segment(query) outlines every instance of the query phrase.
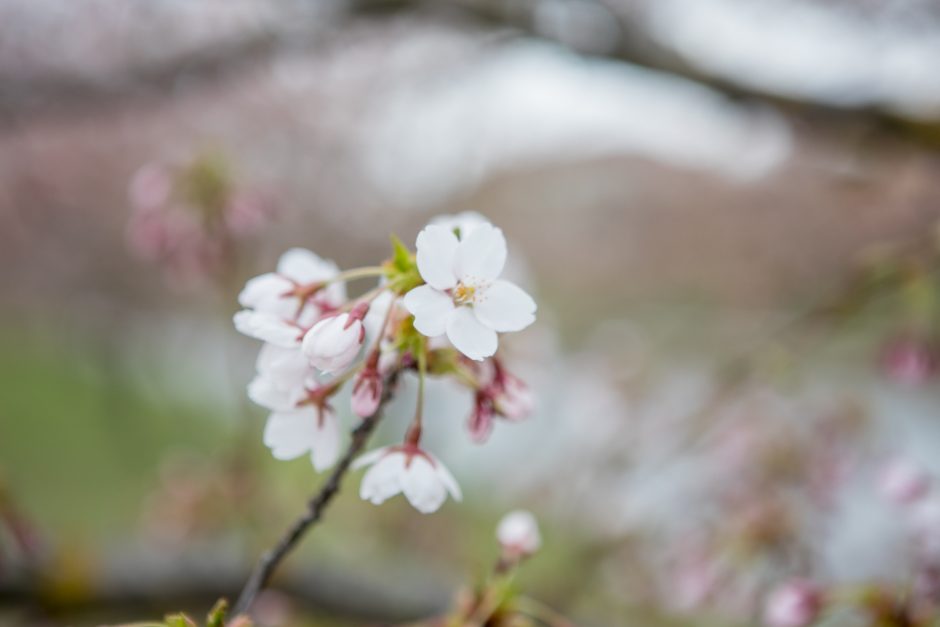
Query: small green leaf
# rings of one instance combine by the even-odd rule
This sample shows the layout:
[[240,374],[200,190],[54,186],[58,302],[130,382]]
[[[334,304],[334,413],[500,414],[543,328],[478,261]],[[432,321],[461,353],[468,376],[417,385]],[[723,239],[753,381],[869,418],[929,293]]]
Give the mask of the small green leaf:
[[397,294],[402,295],[423,283],[416,264],[415,256],[402,242],[398,237],[392,235],[391,239],[393,250],[393,257],[385,263],[385,275],[390,289]]
[[414,266],[414,257],[411,252],[397,236],[393,234],[390,237],[393,249],[393,255],[392,259],[393,265],[396,269],[402,272],[406,272]]

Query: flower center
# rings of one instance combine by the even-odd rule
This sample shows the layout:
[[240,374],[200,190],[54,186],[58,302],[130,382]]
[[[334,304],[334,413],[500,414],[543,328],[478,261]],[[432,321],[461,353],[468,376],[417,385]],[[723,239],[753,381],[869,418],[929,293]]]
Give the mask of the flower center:
[[459,306],[472,304],[478,289],[476,285],[459,282],[453,291],[453,300],[455,304]]

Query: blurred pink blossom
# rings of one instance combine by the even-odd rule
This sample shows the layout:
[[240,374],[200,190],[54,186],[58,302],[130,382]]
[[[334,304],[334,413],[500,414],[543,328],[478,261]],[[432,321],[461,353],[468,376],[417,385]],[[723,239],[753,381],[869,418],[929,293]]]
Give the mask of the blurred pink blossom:
[[811,582],[804,580],[792,580],[773,590],[769,596],[765,605],[764,618],[766,624],[770,627],[804,627],[813,623],[819,615],[823,607],[823,596],[819,588]]

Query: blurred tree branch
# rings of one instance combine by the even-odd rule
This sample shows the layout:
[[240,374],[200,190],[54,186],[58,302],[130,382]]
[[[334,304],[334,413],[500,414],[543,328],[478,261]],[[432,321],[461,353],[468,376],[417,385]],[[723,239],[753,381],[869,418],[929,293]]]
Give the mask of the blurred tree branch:
[[572,2],[570,7],[591,7],[595,19],[606,14],[605,27],[616,36],[601,43],[589,37],[567,37],[563,31],[555,32],[541,24],[538,15],[546,0],[361,0],[334,2],[299,0],[283,4],[284,17],[274,26],[147,65],[128,67],[114,75],[97,77],[62,75],[0,79],[0,127],[43,113],[80,112],[136,97],[161,96],[172,92],[181,82],[220,81],[259,61],[320,44],[354,21],[379,21],[400,17],[410,17],[514,36],[532,37],[552,42],[589,57],[626,62],[700,83],[738,100],[769,104],[806,124],[827,129],[860,128],[883,132],[912,142],[933,146],[940,145],[940,120],[923,120],[875,106],[841,106],[796,98],[741,84],[709,73],[655,41],[640,24],[628,3],[615,4],[609,0]]
[[[6,574],[0,580],[0,608],[13,606],[30,610],[43,615],[75,614],[103,608],[133,616],[151,612],[158,617],[169,609],[203,605],[207,607],[217,599],[228,595],[243,582],[244,570],[216,554],[196,549],[186,551],[186,560],[173,560],[173,564],[165,564],[162,560],[132,559],[134,569],[112,565],[81,574],[80,579],[63,580],[63,574],[57,571],[24,573],[17,578]],[[279,579],[277,589],[302,606],[362,620],[414,620],[439,613],[449,602],[449,590],[433,588],[426,580],[419,585],[404,587],[402,579],[389,576],[383,579],[399,585],[382,586],[373,571],[362,577],[355,572],[320,566],[315,569],[295,569]]]

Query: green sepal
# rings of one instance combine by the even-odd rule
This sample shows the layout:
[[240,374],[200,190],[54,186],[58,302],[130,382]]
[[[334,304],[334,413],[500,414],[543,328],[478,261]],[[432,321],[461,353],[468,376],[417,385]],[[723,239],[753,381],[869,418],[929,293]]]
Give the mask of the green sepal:
[[384,264],[385,274],[389,289],[399,295],[403,295],[424,282],[418,270],[415,256],[396,235],[391,235],[391,240],[393,251],[392,258]]

